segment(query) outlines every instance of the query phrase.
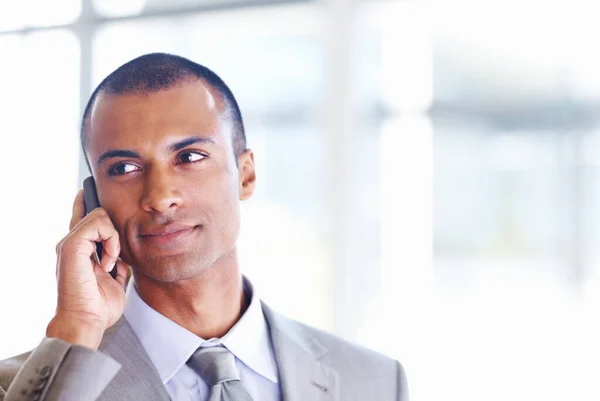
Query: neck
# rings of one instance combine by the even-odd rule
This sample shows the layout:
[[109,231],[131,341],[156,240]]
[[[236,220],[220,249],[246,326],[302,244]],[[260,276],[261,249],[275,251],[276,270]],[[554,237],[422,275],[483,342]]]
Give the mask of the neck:
[[190,279],[172,283],[158,282],[147,277],[135,277],[135,286],[140,296],[149,306],[176,323],[202,338],[207,339],[224,336],[235,324],[240,318],[247,307],[243,289],[242,278],[237,261],[235,252],[228,258],[233,260],[220,260],[199,275]]

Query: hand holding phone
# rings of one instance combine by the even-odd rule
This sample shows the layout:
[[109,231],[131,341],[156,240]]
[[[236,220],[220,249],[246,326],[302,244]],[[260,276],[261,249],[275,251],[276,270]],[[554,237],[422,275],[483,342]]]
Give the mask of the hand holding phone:
[[[57,338],[70,343],[97,349],[106,329],[111,326],[122,316],[125,303],[125,288],[129,275],[129,267],[119,259],[120,251],[119,235],[106,211],[94,202],[95,195],[89,200],[87,214],[83,191],[79,191],[74,201],[69,233],[56,246],[57,258],[56,273],[58,286],[56,311],[45,332],[48,337]],[[116,267],[116,280],[107,274]],[[91,191],[86,183],[87,196],[94,195],[95,190]],[[102,243],[101,252],[97,252],[97,244]],[[94,260],[94,253],[98,253],[98,261]]]
[[[98,198],[94,179],[91,176],[86,178],[83,182],[83,186],[85,209],[85,214],[87,215],[100,206]],[[99,265],[101,264],[102,252],[103,250],[101,242],[96,242],[96,251],[94,255],[96,261]],[[116,266],[110,271],[110,275],[115,279],[117,274]]]

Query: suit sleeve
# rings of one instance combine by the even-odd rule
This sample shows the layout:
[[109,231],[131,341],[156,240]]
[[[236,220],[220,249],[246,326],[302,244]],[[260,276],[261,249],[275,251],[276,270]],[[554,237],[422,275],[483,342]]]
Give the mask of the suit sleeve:
[[402,365],[398,362],[396,362],[397,387],[397,397],[396,397],[398,401],[409,401],[408,383],[407,382],[406,374]]
[[32,353],[19,370],[3,398],[2,397],[2,389],[0,389],[0,401],[63,401],[68,400],[95,401],[120,369],[120,364],[110,357],[100,352],[83,347],[70,344],[61,340],[52,338],[44,338],[40,344]]

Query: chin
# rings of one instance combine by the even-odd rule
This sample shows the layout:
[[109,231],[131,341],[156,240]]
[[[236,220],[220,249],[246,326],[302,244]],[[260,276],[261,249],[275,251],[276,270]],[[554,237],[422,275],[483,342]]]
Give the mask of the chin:
[[136,264],[138,272],[148,277],[157,282],[172,283],[193,278],[199,276],[210,267],[196,262],[200,258],[187,255],[173,255],[175,256],[146,258]]

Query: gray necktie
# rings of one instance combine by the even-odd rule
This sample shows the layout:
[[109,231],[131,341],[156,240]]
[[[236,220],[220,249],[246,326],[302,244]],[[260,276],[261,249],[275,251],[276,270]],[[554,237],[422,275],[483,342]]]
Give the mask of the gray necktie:
[[240,380],[235,363],[235,356],[224,347],[200,347],[190,358],[187,363],[210,387],[210,395],[208,401],[252,401],[251,397],[243,386]]

